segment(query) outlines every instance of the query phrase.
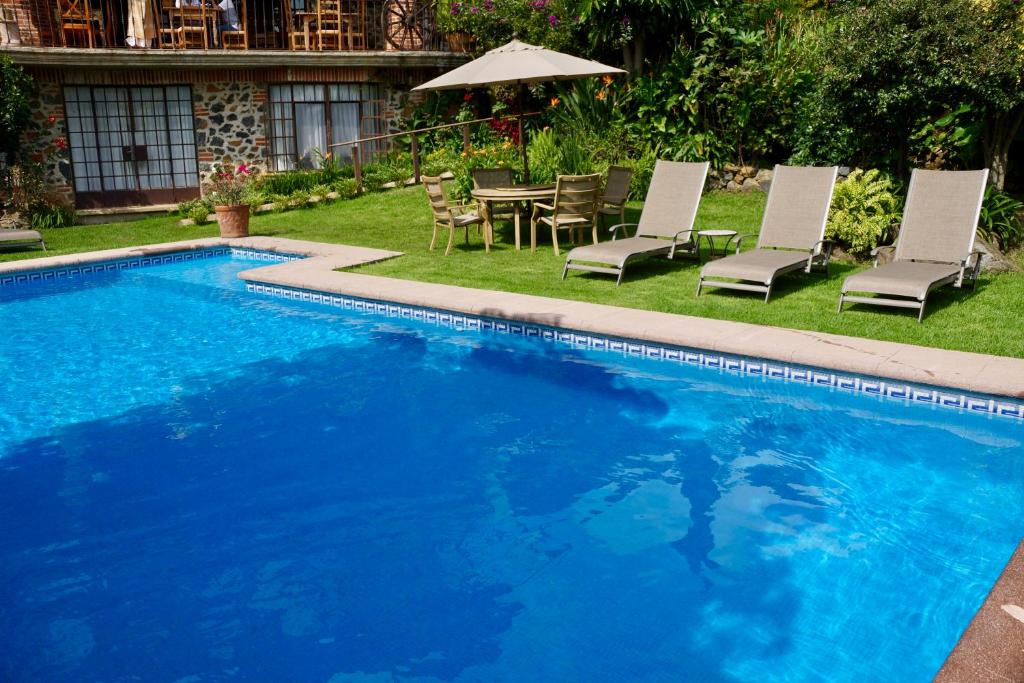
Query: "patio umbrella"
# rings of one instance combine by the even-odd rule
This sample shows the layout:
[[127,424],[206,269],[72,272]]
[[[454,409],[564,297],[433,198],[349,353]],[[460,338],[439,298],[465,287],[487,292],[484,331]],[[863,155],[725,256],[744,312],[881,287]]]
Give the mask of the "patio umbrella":
[[[515,40],[505,45],[491,50],[474,60],[425,83],[415,87],[414,91],[463,89],[491,86],[517,84],[521,86],[519,95],[521,115],[527,84],[532,83],[576,79],[586,77],[625,73],[622,69]],[[526,151],[526,143],[522,129],[522,117],[518,125],[524,168],[524,178],[529,183],[529,174]]]

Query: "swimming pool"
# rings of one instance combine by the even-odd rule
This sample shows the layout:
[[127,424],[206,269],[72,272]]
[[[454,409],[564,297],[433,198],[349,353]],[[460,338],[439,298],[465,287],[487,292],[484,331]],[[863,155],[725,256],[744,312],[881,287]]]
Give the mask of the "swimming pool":
[[1024,462],[1020,421],[567,346],[495,332],[456,329],[250,294],[235,275],[256,261],[222,256],[0,288],[0,406],[0,643],[0,680],[467,680],[926,680],[937,670],[1024,532]]

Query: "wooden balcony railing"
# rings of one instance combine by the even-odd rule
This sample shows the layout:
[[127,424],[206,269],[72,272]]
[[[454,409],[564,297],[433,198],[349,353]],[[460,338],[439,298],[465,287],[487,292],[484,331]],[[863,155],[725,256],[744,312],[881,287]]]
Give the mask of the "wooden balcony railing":
[[5,0],[0,9],[0,47],[144,48],[174,50],[206,50],[379,51],[448,51],[447,41],[436,30],[431,0]]

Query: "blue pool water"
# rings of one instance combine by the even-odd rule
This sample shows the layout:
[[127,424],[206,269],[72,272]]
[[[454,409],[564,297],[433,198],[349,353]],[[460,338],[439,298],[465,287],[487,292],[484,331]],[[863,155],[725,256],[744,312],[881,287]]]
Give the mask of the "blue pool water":
[[926,681],[938,669],[1024,532],[1024,463],[1021,422],[556,345],[534,339],[443,328],[247,294],[235,274],[255,263],[225,257],[0,289],[0,681],[808,681]]

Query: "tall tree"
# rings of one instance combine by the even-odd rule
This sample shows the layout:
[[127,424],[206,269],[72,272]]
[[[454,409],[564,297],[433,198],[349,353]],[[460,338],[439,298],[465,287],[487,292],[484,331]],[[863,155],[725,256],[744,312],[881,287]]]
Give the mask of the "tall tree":
[[647,57],[671,54],[673,48],[689,31],[689,17],[700,6],[711,4],[716,0],[582,0],[580,11],[582,22],[587,28],[592,45],[604,48],[621,48],[624,67],[632,75],[641,74]]

